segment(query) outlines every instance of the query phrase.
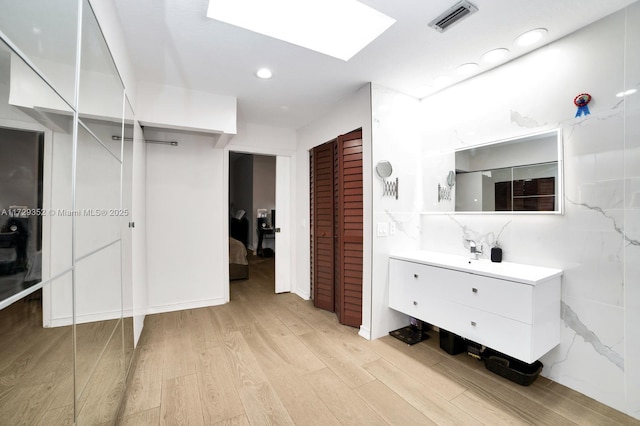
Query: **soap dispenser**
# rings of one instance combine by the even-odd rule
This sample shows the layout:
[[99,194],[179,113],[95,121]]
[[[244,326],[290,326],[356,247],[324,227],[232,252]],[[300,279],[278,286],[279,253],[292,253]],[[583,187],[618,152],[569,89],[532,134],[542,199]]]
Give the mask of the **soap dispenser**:
[[502,261],[502,249],[498,246],[497,242],[496,244],[493,248],[492,246],[490,256],[492,262],[494,262],[498,263]]

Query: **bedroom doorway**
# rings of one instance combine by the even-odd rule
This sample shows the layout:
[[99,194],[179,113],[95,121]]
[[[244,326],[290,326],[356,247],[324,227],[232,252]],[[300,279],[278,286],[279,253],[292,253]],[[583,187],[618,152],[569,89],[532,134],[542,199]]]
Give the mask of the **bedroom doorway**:
[[42,215],[37,213],[43,209],[43,188],[44,132],[0,127],[0,169],[0,179],[2,183],[0,194],[0,302],[18,294],[42,280]]
[[276,204],[276,157],[274,156],[235,152],[229,152],[229,267],[230,281],[248,279],[257,273],[265,280],[270,280],[269,287],[275,290],[275,259],[278,254],[276,250],[276,227],[277,223]]

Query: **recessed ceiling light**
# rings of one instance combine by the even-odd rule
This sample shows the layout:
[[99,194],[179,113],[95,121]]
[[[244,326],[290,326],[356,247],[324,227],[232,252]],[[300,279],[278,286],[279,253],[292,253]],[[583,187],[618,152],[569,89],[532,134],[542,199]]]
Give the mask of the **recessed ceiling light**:
[[472,74],[479,69],[479,65],[476,63],[467,63],[459,66],[455,69],[456,74],[461,75],[467,76]]
[[260,68],[256,73],[257,77],[261,78],[262,79],[268,79],[272,77],[272,71],[266,68]]
[[499,48],[486,52],[482,57],[483,61],[489,63],[495,63],[500,61],[505,58],[508,54],[509,50],[505,48]]
[[539,28],[527,32],[517,37],[515,41],[517,45],[522,47],[531,45],[537,42],[544,36],[547,34],[547,30],[543,28]]
[[210,0],[207,12],[207,17],[281,40],[347,61],[395,23],[395,19],[385,15],[378,11],[355,0],[326,0],[313,2],[294,0]]

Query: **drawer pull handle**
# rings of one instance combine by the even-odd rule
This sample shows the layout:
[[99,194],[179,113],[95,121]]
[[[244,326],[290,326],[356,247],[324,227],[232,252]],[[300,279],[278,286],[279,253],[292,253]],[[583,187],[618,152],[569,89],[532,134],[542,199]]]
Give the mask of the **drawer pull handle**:
[[413,274],[414,278],[418,278],[418,274],[414,274],[414,276]]
[[478,291],[478,289],[476,288],[472,288],[472,292],[475,293],[479,292]]
[[471,321],[471,325],[475,327],[476,326],[476,322],[475,321]]
[[418,305],[418,302],[417,301],[413,301],[413,305],[416,306]]

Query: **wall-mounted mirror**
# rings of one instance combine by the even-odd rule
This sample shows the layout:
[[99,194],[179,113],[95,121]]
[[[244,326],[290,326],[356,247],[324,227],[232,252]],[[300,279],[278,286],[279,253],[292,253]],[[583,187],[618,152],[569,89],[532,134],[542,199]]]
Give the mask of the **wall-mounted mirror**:
[[58,94],[74,107],[75,83],[75,74],[77,51],[79,0],[58,0],[54,2],[47,0],[30,0],[28,1],[4,1],[0,2],[2,10],[0,17],[0,29],[17,49],[21,51],[26,57],[47,79],[53,86]]
[[[429,212],[456,213],[524,213],[561,214],[563,197],[562,192],[562,144],[560,130],[554,130],[475,146],[461,148],[452,153],[443,153],[425,165],[425,169],[432,168],[438,171],[426,171],[425,184],[439,195],[444,184],[455,183],[450,198],[440,196],[429,206],[430,198],[427,193],[425,204]],[[454,167],[455,176],[442,170],[445,167]]]
[[[125,269],[124,255],[130,252],[130,240],[122,237],[129,232],[127,215],[131,205],[131,148],[123,143],[124,88],[88,0],[62,0],[54,6],[43,0],[24,2],[3,2],[3,14],[0,18],[0,210],[0,324],[0,384],[0,416],[2,424],[115,424],[133,349],[132,320],[123,317],[124,305],[131,311],[131,286],[124,288],[123,281],[131,282],[131,268]],[[77,46],[82,48],[79,79],[76,74]],[[128,122],[133,123],[133,112],[127,111]],[[82,30],[77,29],[81,10]]]
[[[72,288],[71,217],[63,214],[73,208],[71,185],[73,137],[73,112],[60,96],[35,73],[21,57],[0,39],[0,325],[0,424],[72,424],[74,416],[74,349],[71,303]],[[56,316],[68,321],[54,324],[42,320]],[[4,15],[0,20],[0,31],[5,20]],[[48,297],[53,293],[62,299]],[[52,303],[43,303],[44,298]]]
[[542,133],[475,147],[462,149],[455,152],[456,181],[457,185],[455,193],[455,212],[536,212],[561,213],[561,147],[559,131],[550,132]]

